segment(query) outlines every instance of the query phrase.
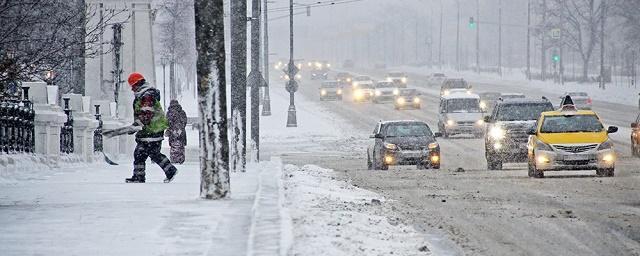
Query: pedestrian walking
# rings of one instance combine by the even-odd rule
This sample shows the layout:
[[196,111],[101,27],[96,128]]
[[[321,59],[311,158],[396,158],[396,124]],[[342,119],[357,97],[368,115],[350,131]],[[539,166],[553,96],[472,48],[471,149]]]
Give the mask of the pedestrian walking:
[[167,112],[167,116],[169,123],[169,127],[166,131],[165,135],[169,138],[170,152],[170,156],[171,162],[176,164],[180,164],[184,163],[185,159],[185,147],[187,144],[186,128],[187,122],[187,117],[185,112],[177,100],[171,100],[170,105]]
[[134,153],[134,162],[133,177],[125,179],[127,183],[145,183],[146,158],[150,158],[154,162],[160,166],[165,173],[166,177],[164,181],[166,183],[171,182],[177,172],[176,168],[165,155],[160,152],[165,129],[168,128],[168,122],[160,102],[160,94],[158,90],[148,85],[143,75],[134,71],[128,78],[128,83],[135,95],[133,103],[134,121],[134,126],[141,127],[136,133],[135,140],[137,144]]

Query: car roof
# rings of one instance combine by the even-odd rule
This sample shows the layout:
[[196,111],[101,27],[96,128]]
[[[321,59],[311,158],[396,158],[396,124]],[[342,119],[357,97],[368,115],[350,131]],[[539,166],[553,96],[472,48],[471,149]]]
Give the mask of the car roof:
[[[557,110],[552,111],[543,112],[541,115],[542,116],[563,116],[567,115],[567,111]],[[590,110],[579,110],[575,111],[571,111],[570,113],[572,113],[570,115],[597,115],[594,111]]]
[[440,98],[447,100],[450,99],[480,99],[480,96],[476,94],[472,93],[468,93],[463,91],[450,91],[452,92],[448,95],[445,95]]
[[522,93],[499,93],[503,96],[524,96],[524,94]]
[[416,120],[391,120],[389,121],[380,121],[380,124],[383,125],[395,124],[410,123],[417,123],[429,125],[425,122]]
[[498,101],[498,105],[509,105],[528,104],[550,104],[552,103],[547,100],[541,99],[531,99],[522,98],[518,99],[507,99],[500,101]]

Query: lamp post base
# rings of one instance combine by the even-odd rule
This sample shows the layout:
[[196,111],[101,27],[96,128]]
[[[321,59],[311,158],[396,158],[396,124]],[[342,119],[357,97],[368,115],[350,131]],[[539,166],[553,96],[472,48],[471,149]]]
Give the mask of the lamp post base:
[[264,116],[271,116],[270,99],[269,92],[269,88],[267,87],[265,87],[264,94],[264,96],[262,104],[263,106],[261,115]]
[[288,110],[287,123],[287,127],[297,127],[297,122],[295,105],[290,105]]

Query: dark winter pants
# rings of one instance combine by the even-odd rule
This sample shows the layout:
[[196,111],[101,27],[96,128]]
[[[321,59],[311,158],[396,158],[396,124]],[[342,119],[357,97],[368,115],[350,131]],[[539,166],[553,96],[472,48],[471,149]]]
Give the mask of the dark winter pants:
[[166,174],[170,170],[175,168],[170,161],[165,155],[160,152],[161,150],[162,141],[154,142],[147,142],[137,141],[137,145],[134,152],[134,167],[133,174],[136,175],[145,176],[145,170],[146,166],[145,163],[148,156],[155,163],[159,165]]

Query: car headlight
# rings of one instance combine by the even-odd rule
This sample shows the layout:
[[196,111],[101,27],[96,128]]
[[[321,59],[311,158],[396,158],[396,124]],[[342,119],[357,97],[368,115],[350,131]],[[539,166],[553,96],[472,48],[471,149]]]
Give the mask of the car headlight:
[[428,144],[428,149],[430,150],[434,150],[438,148],[439,146],[439,144],[435,142]]
[[480,126],[484,125],[485,124],[484,120],[480,119],[481,120],[476,121],[476,124]]
[[352,85],[354,88],[358,87],[359,86],[358,82],[353,82]]
[[398,97],[397,102],[400,106],[401,105],[405,104],[406,101],[405,98],[401,98],[403,97],[399,98]]
[[550,145],[549,145],[545,143],[540,140],[537,140],[536,143],[536,148],[537,150],[546,151],[553,151],[553,150]]
[[323,96],[327,94],[327,91],[325,90],[321,90],[321,95]]
[[417,97],[413,99],[413,102],[416,103],[420,103],[420,98]]
[[471,93],[472,95],[472,91],[471,90],[467,90],[466,93],[470,95]]
[[502,128],[497,126],[493,126],[489,131],[489,135],[492,139],[496,140],[500,140],[504,139],[506,135],[506,131]]
[[342,89],[339,89],[335,92],[339,95],[343,94],[342,93]]
[[487,103],[485,101],[481,101],[480,104],[479,103],[481,109],[486,110],[487,107]]
[[384,147],[387,149],[392,150],[396,150],[398,149],[397,145],[390,143],[384,143]]
[[329,69],[331,66],[331,64],[326,64],[326,65]]
[[375,93],[376,96],[381,96],[381,91],[376,90]]
[[450,119],[448,120],[446,121],[448,122],[446,122],[448,126],[452,126],[455,125],[455,121]]
[[290,78],[289,75],[284,75],[284,79],[287,80],[291,79]]
[[598,151],[603,150],[612,149],[613,147],[613,143],[609,140],[606,141],[600,144],[598,148],[597,149]]
[[347,82],[351,82],[353,80],[351,78],[347,78],[346,80]]
[[393,81],[391,77],[387,77],[386,80],[388,82],[392,82]]
[[398,89],[394,89],[393,94],[396,96],[400,94],[400,91]]
[[407,79],[408,78],[404,77],[402,78],[401,79],[402,84],[403,83],[407,83]]
[[449,90],[445,90],[443,94],[445,95],[449,95],[450,93],[450,91]]

